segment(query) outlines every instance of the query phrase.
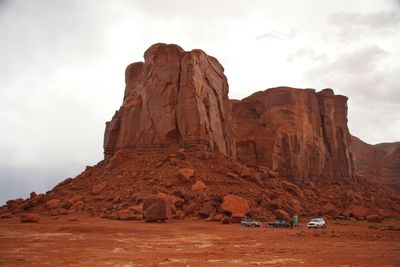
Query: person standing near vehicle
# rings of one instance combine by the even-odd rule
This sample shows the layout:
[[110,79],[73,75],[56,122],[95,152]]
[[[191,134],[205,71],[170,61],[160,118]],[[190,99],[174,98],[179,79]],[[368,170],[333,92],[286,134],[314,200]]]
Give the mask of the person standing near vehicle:
[[291,216],[290,219],[290,228],[293,229],[293,222],[294,224],[293,220],[293,216]]

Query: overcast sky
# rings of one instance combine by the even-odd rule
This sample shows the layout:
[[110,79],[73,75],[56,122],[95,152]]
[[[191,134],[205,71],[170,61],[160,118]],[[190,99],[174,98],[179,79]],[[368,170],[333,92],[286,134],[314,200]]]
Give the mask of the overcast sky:
[[256,91],[282,85],[314,89],[332,88],[335,92],[349,97],[349,125],[351,133],[370,143],[400,141],[400,0],[346,0],[324,1],[316,0],[204,1],[173,0],[165,1],[38,0],[34,1],[0,0],[0,204],[11,198],[26,197],[31,191],[44,192],[66,178],[76,176],[88,165],[94,165],[103,158],[102,144],[105,122],[109,120],[122,102],[124,87],[124,70],[129,63],[143,60],[143,53],[151,44],[159,42],[180,44],[185,50],[199,48],[216,57],[224,67],[230,86],[230,98],[243,98]]

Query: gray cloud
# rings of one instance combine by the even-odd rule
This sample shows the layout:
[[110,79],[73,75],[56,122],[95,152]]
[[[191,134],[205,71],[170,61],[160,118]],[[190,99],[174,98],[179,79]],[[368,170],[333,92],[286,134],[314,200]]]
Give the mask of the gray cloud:
[[368,75],[376,69],[376,65],[378,64],[380,60],[388,56],[389,54],[388,52],[377,46],[371,46],[361,49],[357,49],[357,50],[339,55],[335,60],[329,61],[325,61],[318,65],[313,68],[309,69],[306,73],[306,78],[317,76],[319,77],[332,75],[337,73],[348,76]]
[[400,119],[397,114],[400,114],[400,91],[399,87],[400,81],[400,67],[383,67],[385,60],[390,59],[388,52],[377,46],[369,46],[369,47],[338,55],[335,59],[321,61],[305,72],[305,80],[317,87],[321,88],[330,87],[334,89],[336,93],[342,94],[349,97],[349,125],[351,133],[357,136],[370,135],[369,143],[379,143],[381,133],[385,132],[386,136],[392,140],[398,140],[400,133]]
[[279,40],[291,39],[295,38],[297,34],[297,29],[292,27],[291,26],[288,30],[288,32],[275,31],[275,30],[262,34],[256,36],[256,41],[259,41],[263,39],[281,39]]
[[313,49],[309,47],[305,47],[299,49],[293,53],[289,54],[286,60],[289,62],[292,62],[299,59],[303,58],[307,58],[313,61],[317,61],[328,60],[328,56],[327,55],[322,53],[320,54],[318,53]]
[[375,34],[380,35],[397,33],[395,32],[398,31],[398,27],[400,23],[400,12],[396,11],[381,11],[377,12],[368,14],[353,13],[347,12],[336,13],[329,17],[329,22],[333,25],[339,27],[340,33],[339,35],[341,40],[345,42],[352,41],[357,41],[361,38]]

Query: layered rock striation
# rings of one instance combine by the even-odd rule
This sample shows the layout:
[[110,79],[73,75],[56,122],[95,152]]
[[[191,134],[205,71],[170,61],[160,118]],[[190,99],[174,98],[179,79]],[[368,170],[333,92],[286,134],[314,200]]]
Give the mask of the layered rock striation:
[[234,158],[236,147],[233,132],[230,112],[231,108],[228,97],[228,85],[223,68],[217,60],[200,50],[193,50],[187,53],[179,46],[159,43],[150,47],[144,54],[144,62],[133,63],[127,67],[125,75],[126,85],[123,104],[106,126],[104,141],[104,152],[106,157],[114,154],[121,149],[158,147],[170,144],[205,144],[212,149]]
[[284,177],[294,180],[303,181],[308,179],[335,178],[353,179],[354,174],[351,154],[349,148],[351,138],[347,125],[347,97],[336,95],[330,88],[317,92],[313,89],[298,89],[286,87],[279,87],[255,93],[240,101],[232,100],[233,108],[234,128],[237,146],[237,159],[248,164],[257,164],[266,166],[271,169],[278,172]]

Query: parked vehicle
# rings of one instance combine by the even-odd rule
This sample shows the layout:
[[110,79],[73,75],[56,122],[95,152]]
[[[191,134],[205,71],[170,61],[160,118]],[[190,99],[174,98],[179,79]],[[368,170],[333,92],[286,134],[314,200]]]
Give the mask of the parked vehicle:
[[309,229],[312,228],[326,228],[326,223],[324,219],[322,218],[314,218],[310,220],[310,221],[307,225],[307,226]]
[[261,222],[259,222],[253,219],[249,218],[245,218],[241,220],[241,225],[247,227],[259,227],[261,226]]
[[276,221],[268,223],[268,227],[273,228],[289,228],[290,226],[290,224],[284,220],[276,220]]

